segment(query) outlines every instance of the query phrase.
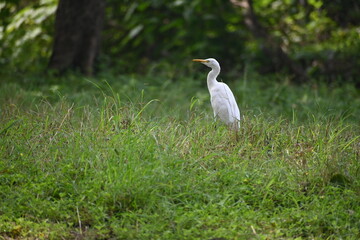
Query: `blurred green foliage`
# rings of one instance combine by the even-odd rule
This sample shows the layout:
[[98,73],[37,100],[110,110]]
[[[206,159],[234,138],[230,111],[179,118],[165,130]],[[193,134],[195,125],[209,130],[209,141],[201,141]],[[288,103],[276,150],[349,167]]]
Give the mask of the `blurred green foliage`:
[[51,52],[51,45],[53,34],[53,30],[54,14],[56,10],[57,0],[43,0],[37,1],[31,0],[27,1],[15,0],[11,0],[0,4],[0,20],[0,64],[2,71],[12,72],[15,71],[37,71],[47,65],[46,64]]
[[[264,54],[262,41],[253,37],[245,25],[241,8],[234,6],[230,1],[206,0],[126,0],[122,1],[108,0],[101,52],[97,65],[98,69],[117,73],[148,72],[154,64],[187,65],[192,58],[207,57],[215,57],[221,62],[226,74],[236,74],[248,66],[262,73],[275,73],[271,66],[272,60]],[[360,72],[360,3],[354,0],[340,1],[318,0],[279,0],[275,1],[262,0],[254,2],[254,9],[259,21],[290,57],[302,65],[310,77],[328,80],[360,81],[357,77]],[[46,64],[51,52],[54,16],[58,0],[11,0],[0,4],[1,13],[0,44],[0,57],[1,71],[38,71],[46,68]]]
[[239,26],[241,20],[230,2],[213,0],[207,1],[198,0],[192,1],[162,1],[157,0],[145,1],[129,1],[121,2],[113,0],[109,0],[107,12],[108,19],[104,35],[104,46],[103,51],[106,56],[111,56],[111,63],[120,63],[121,66],[127,67],[133,70],[142,70],[148,66],[149,61],[160,61],[165,59],[175,65],[189,62],[194,57],[217,57],[221,62],[225,62],[227,58],[234,59],[242,51],[243,44],[238,44],[246,39],[244,37],[245,32],[238,31],[237,26]]

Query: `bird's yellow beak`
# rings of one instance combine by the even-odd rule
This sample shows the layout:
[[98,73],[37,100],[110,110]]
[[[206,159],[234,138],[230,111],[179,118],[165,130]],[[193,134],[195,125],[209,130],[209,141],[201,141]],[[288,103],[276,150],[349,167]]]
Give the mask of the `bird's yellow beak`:
[[194,59],[191,61],[198,62],[210,62],[208,60],[200,59]]

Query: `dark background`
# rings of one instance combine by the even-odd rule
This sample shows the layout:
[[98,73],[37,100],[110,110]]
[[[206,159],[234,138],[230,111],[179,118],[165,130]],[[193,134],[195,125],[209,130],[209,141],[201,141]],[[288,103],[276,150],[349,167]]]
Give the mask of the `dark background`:
[[170,0],[128,0],[122,1],[110,0],[106,1],[98,0],[80,1],[64,0],[57,1],[51,0],[34,1],[30,0],[8,0],[1,6],[0,65],[2,74],[41,72],[50,70],[60,74],[69,71],[78,71],[86,75],[95,75],[100,72],[107,71],[115,74],[146,73],[155,65],[162,65],[164,69],[175,71],[175,76],[186,73],[192,58],[201,58],[214,57],[220,61],[225,74],[234,76],[243,73],[245,68],[262,74],[286,75],[292,82],[301,83],[313,79],[329,82],[355,82],[359,87],[360,59],[360,2],[356,0],[280,0],[276,1],[262,0],[257,1],[245,0]]

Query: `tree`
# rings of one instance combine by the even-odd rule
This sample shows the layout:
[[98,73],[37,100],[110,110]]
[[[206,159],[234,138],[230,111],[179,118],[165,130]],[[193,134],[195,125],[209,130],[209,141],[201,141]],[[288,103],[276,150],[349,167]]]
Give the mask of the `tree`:
[[245,26],[246,26],[255,38],[260,40],[263,44],[263,48],[264,54],[273,60],[272,64],[275,70],[280,70],[284,68],[284,67],[288,67],[295,76],[295,80],[298,82],[302,82],[309,81],[305,71],[301,65],[291,59],[289,55],[281,48],[281,45],[278,40],[271,36],[265,27],[260,23],[256,14],[253,7],[253,0],[230,0],[233,5],[242,8],[244,19]]
[[105,0],[79,0],[75,1],[71,0],[60,0],[58,6],[56,13],[55,26],[55,34],[52,55],[49,62],[49,68],[54,69],[60,72],[70,69],[80,70],[83,74],[90,75],[93,73],[93,65],[99,49],[100,43],[100,36],[102,28],[105,11]]

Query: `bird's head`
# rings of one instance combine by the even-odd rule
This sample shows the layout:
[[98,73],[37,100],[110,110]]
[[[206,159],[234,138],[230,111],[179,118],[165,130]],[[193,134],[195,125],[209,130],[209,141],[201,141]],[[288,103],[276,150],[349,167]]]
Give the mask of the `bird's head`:
[[206,59],[194,59],[191,61],[198,62],[199,62],[213,69],[216,68],[220,68],[220,66],[216,59],[212,58],[208,58]]

